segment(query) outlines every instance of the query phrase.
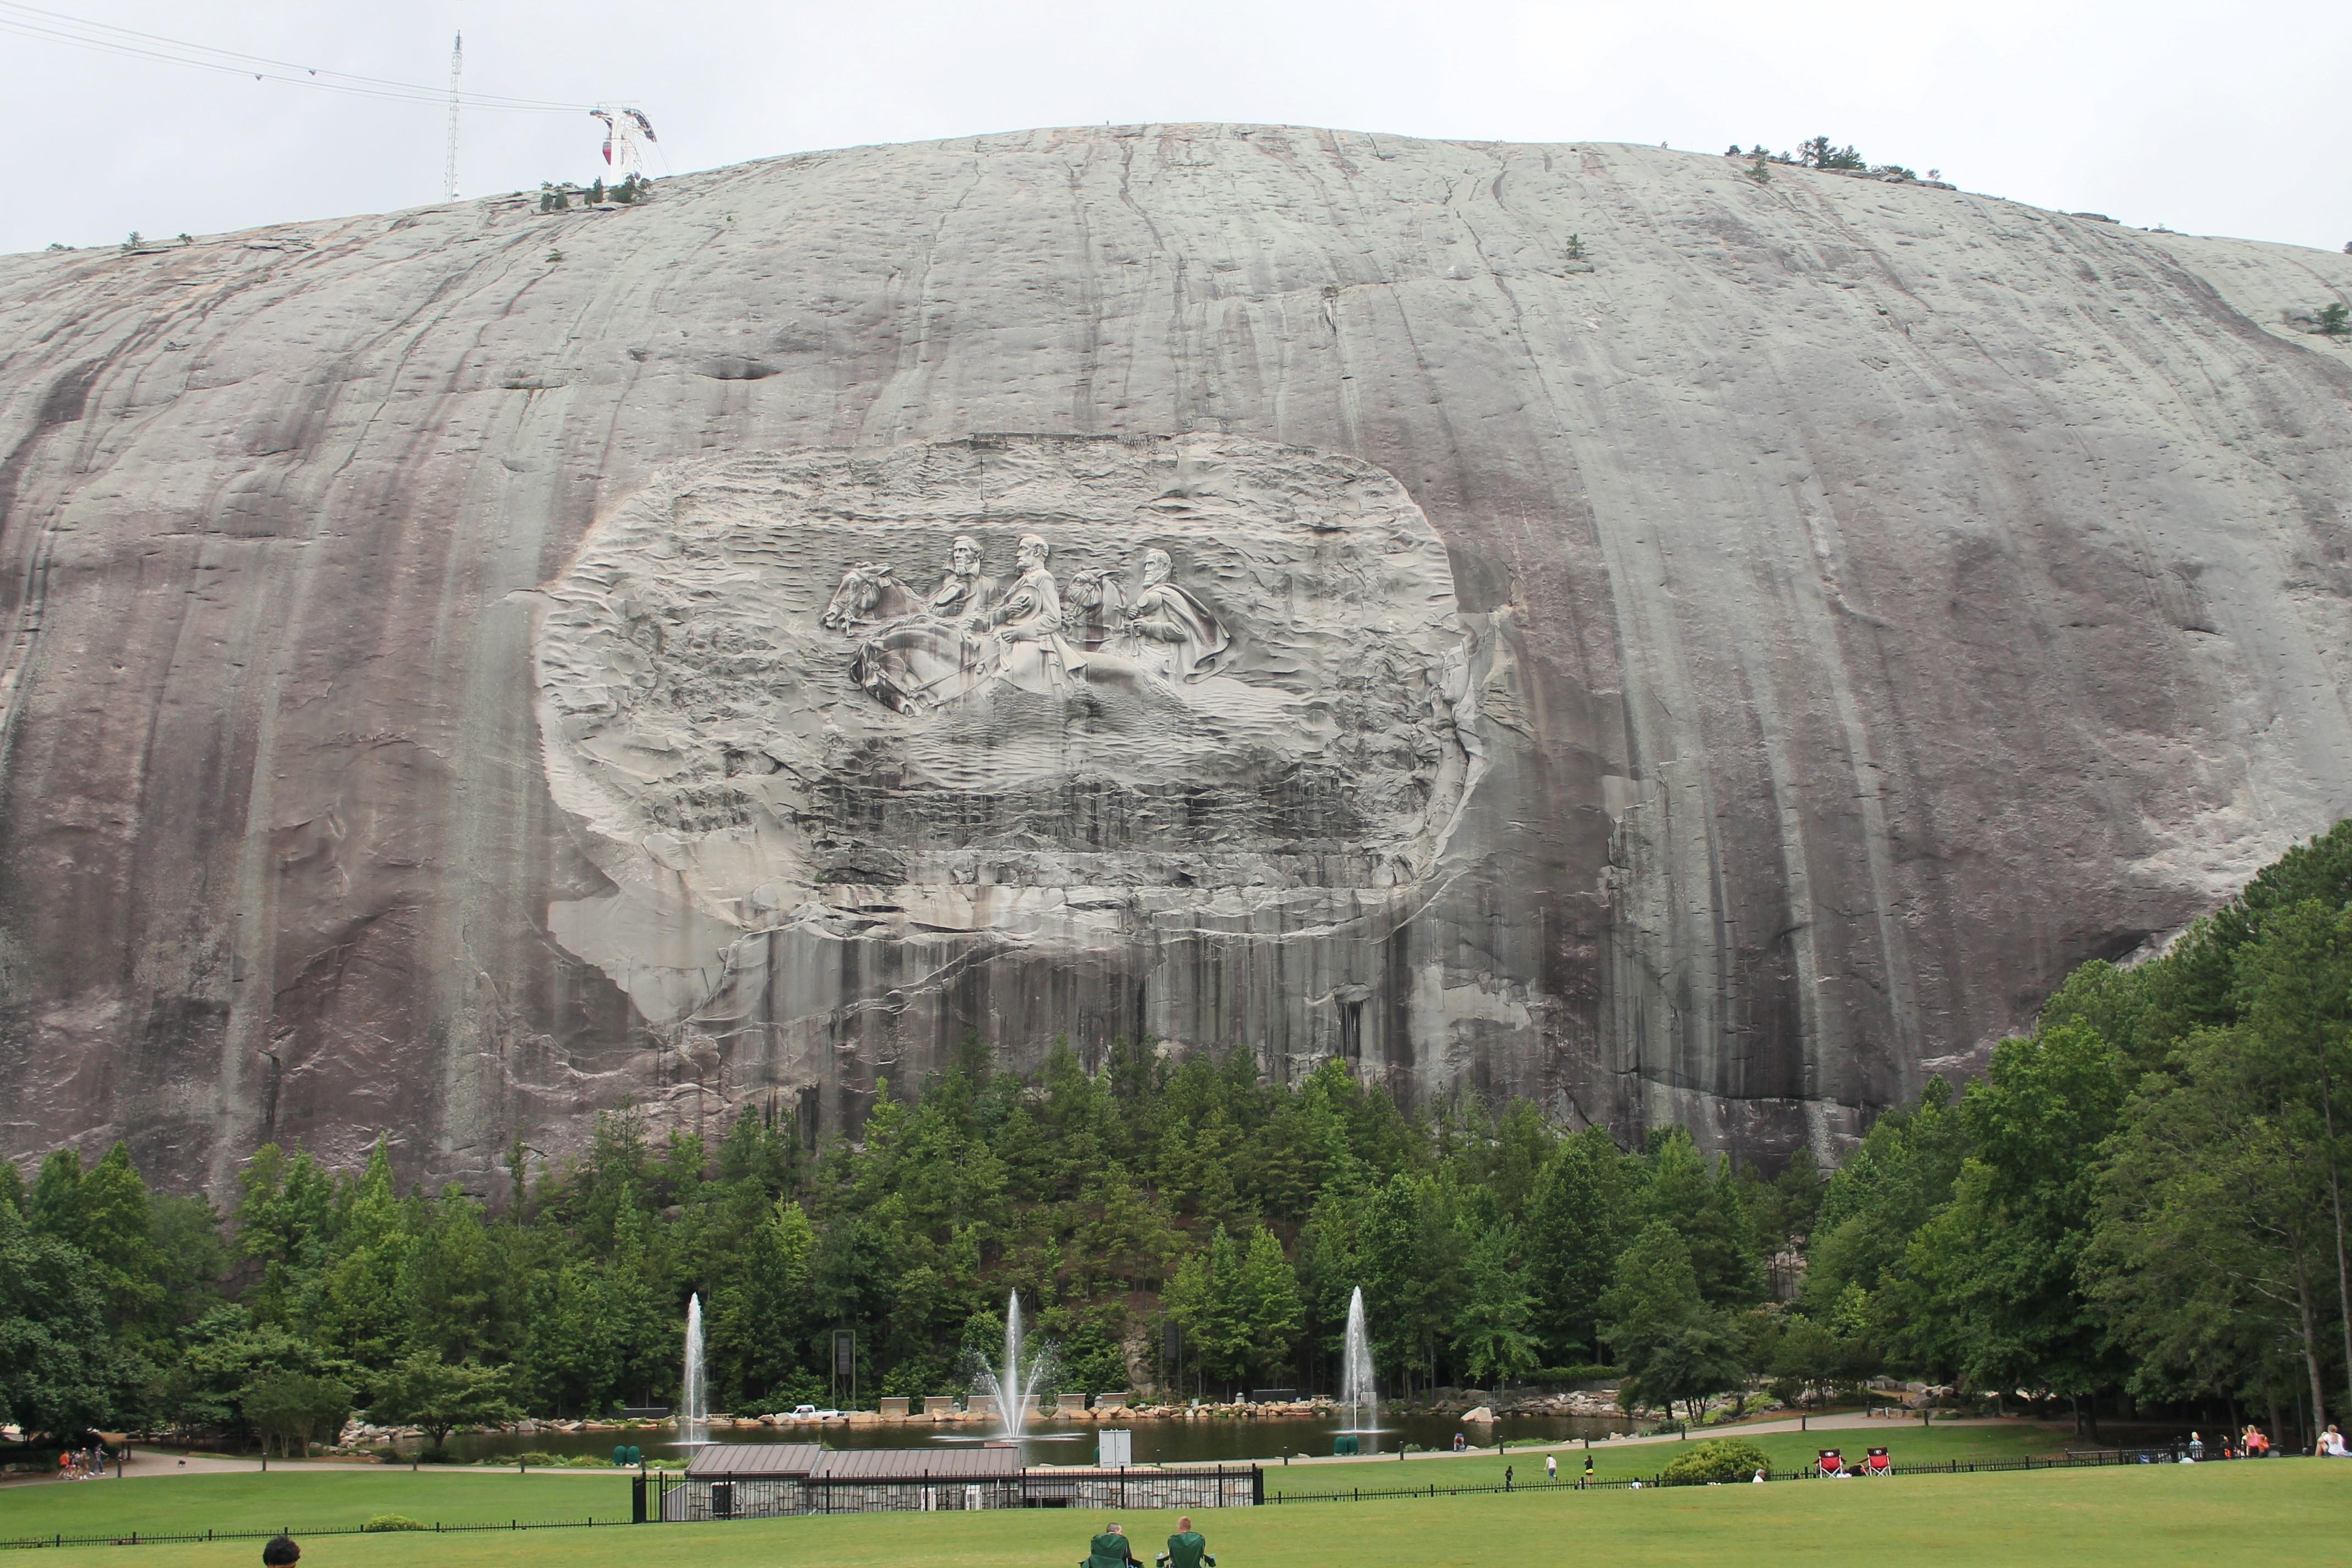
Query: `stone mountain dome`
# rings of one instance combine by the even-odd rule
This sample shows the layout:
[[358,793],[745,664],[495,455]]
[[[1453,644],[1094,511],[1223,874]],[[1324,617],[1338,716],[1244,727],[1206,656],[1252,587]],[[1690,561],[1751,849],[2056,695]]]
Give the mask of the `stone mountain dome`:
[[1878,1109],[1978,1063],[2071,966],[2177,931],[2293,840],[2352,810],[2352,351],[2297,323],[2352,290],[2352,257],[2130,229],[1948,189],[1622,146],[1433,142],[1295,128],[1186,125],[1053,131],[799,155],[661,182],[642,205],[541,214],[535,197],[486,200],[142,249],[0,258],[0,1055],[8,1154],[127,1136],[142,1165],[217,1191],[265,1138],[347,1159],[387,1131],[405,1173],[491,1187],[503,1149],[570,1150],[594,1110],[634,1098],[660,1125],[716,1130],[741,1104],[793,1108],[810,1135],[856,1128],[882,1079],[910,1089],[971,1032],[1025,1068],[1061,1037],[1092,1062],[1118,1037],[1252,1052],[1276,1080],[1339,1056],[1406,1097],[1530,1095],[1564,1124],[1679,1121],[1751,1158],[1835,1152]]

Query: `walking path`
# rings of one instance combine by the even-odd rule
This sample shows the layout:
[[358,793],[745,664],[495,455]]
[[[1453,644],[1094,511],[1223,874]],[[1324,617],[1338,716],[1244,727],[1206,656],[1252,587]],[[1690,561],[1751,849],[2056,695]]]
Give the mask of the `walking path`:
[[[1901,1418],[1872,1417],[1857,1411],[1803,1418],[1790,1417],[1693,1429],[1686,1440],[1695,1442],[1720,1436],[1746,1436],[1808,1432],[1839,1433],[1854,1431],[1897,1432],[1922,1426]],[[1580,1451],[1588,1446],[1598,1450],[1686,1441],[1682,1433],[1664,1432],[1591,1440],[1573,1438],[1549,1442],[1532,1439],[1515,1439],[1508,1442],[1509,1454]],[[1286,1462],[1292,1466],[1400,1462],[1393,1453],[1382,1455],[1342,1456],[1292,1456]],[[2016,1418],[1938,1416],[1928,1429],[1950,1426],[2021,1426],[2037,1425]],[[1407,1453],[1404,1462],[1501,1453],[1496,1446],[1470,1447],[1461,1456],[1444,1448]],[[1189,1463],[1169,1468],[1191,1468]]]

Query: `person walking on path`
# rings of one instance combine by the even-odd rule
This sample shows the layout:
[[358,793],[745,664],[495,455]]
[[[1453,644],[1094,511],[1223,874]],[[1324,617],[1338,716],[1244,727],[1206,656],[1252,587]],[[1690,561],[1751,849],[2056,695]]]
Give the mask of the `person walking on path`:
[[1546,1468],[1547,1479],[1549,1482],[1556,1483],[1558,1479],[1558,1471],[1557,1456],[1553,1454],[1546,1454]]
[[1168,1551],[1159,1561],[1165,1568],[1215,1568],[1216,1559],[1207,1553],[1204,1537],[1193,1530],[1191,1519],[1187,1516],[1179,1519],[1178,1532],[1168,1538]]

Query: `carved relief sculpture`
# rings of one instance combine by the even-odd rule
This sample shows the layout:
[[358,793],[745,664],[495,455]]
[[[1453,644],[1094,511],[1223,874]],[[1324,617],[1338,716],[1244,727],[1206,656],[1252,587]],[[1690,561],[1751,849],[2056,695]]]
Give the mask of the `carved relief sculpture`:
[[1087,659],[1063,637],[1063,610],[1057,584],[1047,569],[1049,547],[1045,540],[1034,534],[1022,537],[1015,560],[1020,574],[997,605],[975,610],[964,622],[968,632],[994,634],[989,668],[1020,689],[1034,691],[1057,690],[1086,670]]
[[1190,681],[1229,646],[1230,638],[1220,620],[1190,594],[1169,580],[1172,564],[1169,552],[1156,547],[1145,551],[1142,586],[1126,612],[1117,647],[1161,680]]
[[[1160,440],[996,437],[865,452],[803,451],[682,466],[602,521],[548,595],[538,645],[548,779],[608,885],[549,910],[555,938],[625,987],[656,1032],[757,1047],[782,1082],[821,1072],[844,1028],[887,1031],[897,1008],[1010,953],[1083,952],[1151,978],[1117,990],[1142,1029],[1166,1039],[1235,1026],[1234,1008],[1275,1009],[1337,1052],[1343,1019],[1315,998],[1380,984],[1387,931],[1423,906],[1488,758],[1445,546],[1394,478],[1359,459],[1224,436]],[[1312,954],[1264,962],[1283,984],[1223,1000],[1192,994],[1200,943],[1227,953],[1286,947],[1297,932]]]

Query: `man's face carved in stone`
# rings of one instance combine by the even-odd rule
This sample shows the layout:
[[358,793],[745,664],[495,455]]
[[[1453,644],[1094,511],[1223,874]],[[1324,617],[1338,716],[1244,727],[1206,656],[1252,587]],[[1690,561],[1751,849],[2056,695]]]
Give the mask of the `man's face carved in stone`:
[[1171,573],[1171,559],[1166,552],[1156,548],[1144,552],[1143,586],[1150,587],[1165,582]]
[[1047,546],[1045,541],[1034,535],[1021,540],[1017,552],[1017,563],[1024,571],[1042,569],[1045,563],[1047,556]]
[[977,574],[981,561],[981,552],[975,542],[968,537],[960,537],[954,541],[950,554],[951,568],[957,575],[971,576]]

